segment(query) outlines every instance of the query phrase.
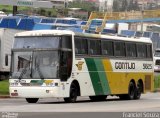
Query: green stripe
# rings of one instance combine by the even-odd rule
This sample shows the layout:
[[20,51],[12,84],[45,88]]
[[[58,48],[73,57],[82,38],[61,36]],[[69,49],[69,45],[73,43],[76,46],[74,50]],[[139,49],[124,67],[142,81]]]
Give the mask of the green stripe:
[[93,86],[94,90],[96,95],[103,95],[104,94],[103,89],[101,85],[101,81],[99,77],[99,73],[98,73],[96,65],[94,59],[88,58],[85,59],[89,72],[90,76]]
[[99,76],[101,83],[101,87],[102,85],[104,95],[109,94],[110,94],[110,90],[109,85],[106,74],[103,64],[102,60],[103,61],[102,59],[94,59],[96,66],[96,67],[98,71]]

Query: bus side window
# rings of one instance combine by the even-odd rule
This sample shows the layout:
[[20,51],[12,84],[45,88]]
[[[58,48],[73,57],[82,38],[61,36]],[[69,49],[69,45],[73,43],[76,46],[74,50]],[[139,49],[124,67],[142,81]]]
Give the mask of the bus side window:
[[72,52],[63,51],[61,52],[60,61],[60,71],[59,75],[60,73],[60,78],[64,81],[65,81],[70,77],[72,68]]
[[147,51],[146,53],[147,49],[145,44],[137,44],[137,57],[142,58],[146,58],[146,55]]
[[87,40],[85,39],[80,38],[82,37],[75,37],[75,53],[78,54],[87,54],[88,53],[88,49]]
[[93,49],[90,49],[89,53],[91,54],[95,54],[94,53]]
[[122,56],[120,57],[125,56],[125,49],[124,45],[125,47],[124,42],[122,42],[116,41],[118,42],[114,42],[114,52],[115,56]]
[[102,40],[101,46],[102,44],[101,48],[102,46],[102,55],[113,56],[113,42],[111,41]]
[[135,57],[136,57],[136,44],[134,43],[126,43],[126,55],[128,58]]
[[151,45],[147,45],[147,58],[152,58],[152,46]]
[[101,55],[101,44],[100,40],[99,40],[93,39],[95,40],[89,40],[89,53],[92,55]]

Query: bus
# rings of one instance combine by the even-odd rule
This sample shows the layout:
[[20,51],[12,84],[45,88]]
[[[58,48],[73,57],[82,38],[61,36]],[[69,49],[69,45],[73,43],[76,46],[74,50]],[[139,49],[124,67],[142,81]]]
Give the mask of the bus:
[[152,47],[152,43],[150,39],[146,38],[132,38],[116,36],[98,34],[82,33],[74,33],[73,31],[61,30],[39,30],[35,31],[28,31],[16,34],[13,46],[11,53],[11,76],[9,81],[10,83],[10,96],[17,98],[24,98],[29,103],[34,103],[38,102],[39,98],[64,98],[65,102],[72,103],[76,102],[78,96],[88,96],[93,101],[106,100],[107,96],[112,95],[119,96],[120,99],[126,99],[131,100],[136,99],[140,99],[141,93],[152,92],[154,87],[154,77]]

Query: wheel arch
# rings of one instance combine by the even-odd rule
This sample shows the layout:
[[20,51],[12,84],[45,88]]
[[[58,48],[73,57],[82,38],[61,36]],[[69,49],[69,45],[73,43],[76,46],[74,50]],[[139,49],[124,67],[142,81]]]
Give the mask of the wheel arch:
[[142,87],[142,91],[140,92],[144,93],[144,83],[142,79],[139,79],[137,82],[137,84],[140,83]]
[[129,83],[132,82],[133,82],[133,83],[136,87],[136,83],[134,79],[131,79]]
[[72,82],[71,85],[72,83],[75,84],[78,90],[78,96],[80,96],[81,95],[79,82],[77,80],[73,80]]

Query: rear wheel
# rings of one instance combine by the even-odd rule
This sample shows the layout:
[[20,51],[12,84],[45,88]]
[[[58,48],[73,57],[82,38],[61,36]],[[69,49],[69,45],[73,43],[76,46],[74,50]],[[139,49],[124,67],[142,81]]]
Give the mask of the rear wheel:
[[99,96],[89,96],[90,100],[93,101],[105,101],[107,97],[107,95],[101,95]]
[[142,91],[142,85],[138,80],[137,86],[135,92],[134,99],[140,99]]
[[128,91],[127,98],[129,100],[133,100],[134,99],[135,91],[136,88],[134,83],[132,82],[130,82]]
[[78,90],[75,84],[73,83],[72,82],[70,89],[70,96],[66,98],[64,98],[64,101],[68,103],[72,103],[76,102],[76,101],[78,94]]
[[26,101],[29,103],[37,103],[39,99],[40,98],[26,98]]

